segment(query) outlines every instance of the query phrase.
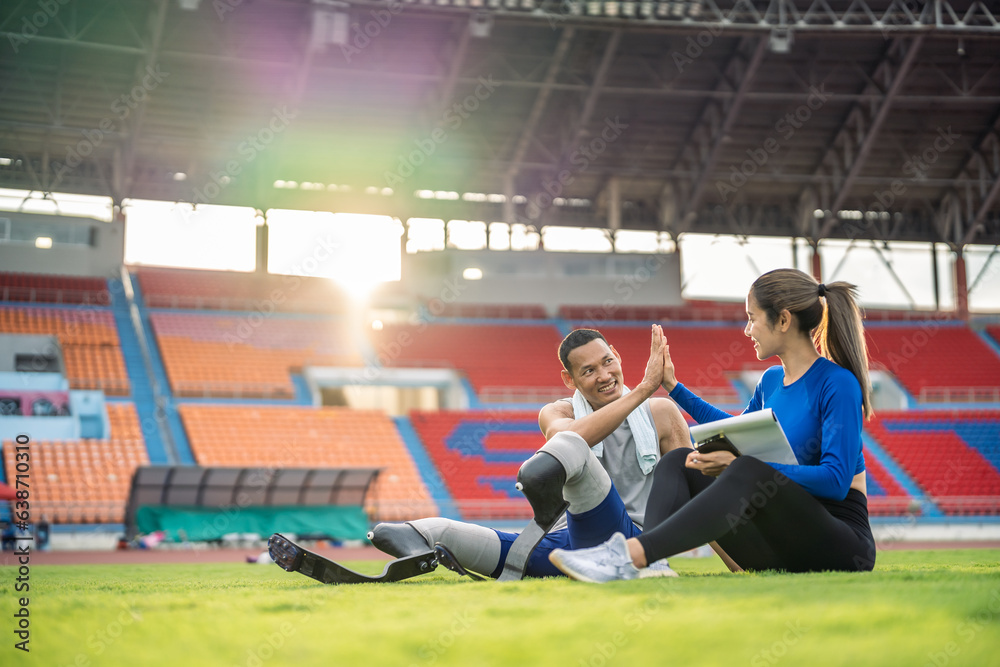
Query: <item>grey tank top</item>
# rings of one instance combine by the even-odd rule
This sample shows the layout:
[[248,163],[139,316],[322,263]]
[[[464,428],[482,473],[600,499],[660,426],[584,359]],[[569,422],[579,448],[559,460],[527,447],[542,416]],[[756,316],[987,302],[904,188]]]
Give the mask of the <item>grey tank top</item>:
[[[635,442],[627,419],[604,440],[603,456],[596,458],[608,474],[620,496],[631,519],[639,528],[643,527],[644,517],[649,493],[653,483],[653,474],[644,475],[638,464]],[[637,408],[644,411],[655,427],[648,401],[645,401]],[[562,399],[571,403],[573,399]]]

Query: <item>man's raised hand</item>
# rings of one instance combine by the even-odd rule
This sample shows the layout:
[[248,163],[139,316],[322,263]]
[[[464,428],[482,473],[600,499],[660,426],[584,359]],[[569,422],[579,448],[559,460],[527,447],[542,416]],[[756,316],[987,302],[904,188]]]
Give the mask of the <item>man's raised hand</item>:
[[650,355],[642,382],[642,384],[647,385],[651,394],[663,383],[664,356],[666,345],[666,339],[660,326],[655,324],[651,328],[651,342]]

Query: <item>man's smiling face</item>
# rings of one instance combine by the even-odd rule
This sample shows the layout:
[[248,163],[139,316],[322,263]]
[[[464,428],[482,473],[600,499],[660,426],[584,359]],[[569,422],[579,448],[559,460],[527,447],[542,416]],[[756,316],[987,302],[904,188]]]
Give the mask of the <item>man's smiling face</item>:
[[616,351],[604,340],[596,339],[572,350],[568,356],[570,371],[562,371],[564,383],[571,389],[579,389],[585,398],[595,410],[621,397],[623,386],[623,376],[620,358]]

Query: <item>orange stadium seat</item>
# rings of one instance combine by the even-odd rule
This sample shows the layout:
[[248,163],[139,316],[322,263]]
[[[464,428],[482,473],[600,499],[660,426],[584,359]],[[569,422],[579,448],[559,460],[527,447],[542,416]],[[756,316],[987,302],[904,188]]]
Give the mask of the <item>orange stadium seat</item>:
[[201,465],[300,467],[372,467],[383,468],[367,499],[366,509],[375,520],[404,520],[435,515],[437,509],[410,455],[390,418],[380,411],[342,408],[321,408],[266,406],[255,407],[184,404],[178,408],[195,458]]
[[215,271],[186,270],[144,267],[134,271],[148,307],[158,307],[227,310],[248,310],[294,312],[340,313],[346,310],[346,297],[331,281],[321,278]]
[[[107,403],[107,408],[111,429],[110,438],[105,440],[88,439],[75,441],[39,441],[31,443],[31,469],[30,473],[31,515],[36,522],[45,517],[52,523],[122,523],[133,471],[140,465],[147,465],[149,461],[134,405],[130,403]],[[7,477],[12,480],[15,472],[14,443],[6,442],[3,448]]]
[[344,322],[330,319],[302,319],[277,316],[255,319],[248,316],[153,312],[150,318],[170,385],[175,394],[182,397],[223,396],[290,398],[295,394],[290,375],[310,365],[355,367],[363,364]]
[[73,389],[99,389],[110,395],[128,396],[130,392],[130,384],[121,350],[116,326],[111,311],[97,308],[66,309],[23,307],[0,307],[0,333],[43,334],[56,336],[60,342],[66,367],[66,375]]

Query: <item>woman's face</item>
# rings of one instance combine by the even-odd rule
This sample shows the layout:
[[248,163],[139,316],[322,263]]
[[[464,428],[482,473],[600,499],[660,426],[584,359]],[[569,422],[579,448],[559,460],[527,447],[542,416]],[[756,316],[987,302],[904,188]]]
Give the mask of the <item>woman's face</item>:
[[755,351],[759,360],[764,360],[777,354],[781,337],[780,331],[768,323],[766,314],[757,303],[752,292],[746,298],[746,309],[748,322],[743,333],[753,341]]

